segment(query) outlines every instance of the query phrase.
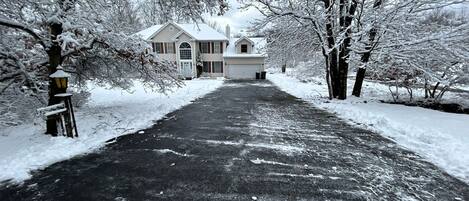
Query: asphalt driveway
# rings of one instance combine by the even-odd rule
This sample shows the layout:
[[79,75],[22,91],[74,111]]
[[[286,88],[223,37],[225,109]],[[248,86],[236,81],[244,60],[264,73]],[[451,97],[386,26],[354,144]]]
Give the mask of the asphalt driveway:
[[241,82],[227,81],[224,86],[189,105],[172,113],[142,134],[134,134],[121,137],[101,151],[58,163],[35,173],[33,178],[20,186],[11,186],[0,190],[0,200],[179,200],[370,200],[469,200],[469,186],[453,177],[411,152],[404,149],[375,133],[350,126],[331,114],[316,108],[280,90],[267,81],[262,82],[248,81]]

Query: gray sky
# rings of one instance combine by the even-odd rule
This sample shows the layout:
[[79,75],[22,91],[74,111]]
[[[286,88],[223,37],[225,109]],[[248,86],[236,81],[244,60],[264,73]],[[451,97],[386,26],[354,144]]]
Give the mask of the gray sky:
[[231,28],[231,33],[233,34],[238,32],[239,30],[247,28],[254,19],[258,19],[263,17],[262,16],[258,10],[254,8],[250,8],[247,10],[241,10],[239,9],[240,5],[241,4],[236,1],[238,0],[228,0],[230,8],[230,10],[222,16],[208,16],[205,18],[211,21],[215,21],[220,25],[221,25],[223,29],[225,28],[226,24],[229,24]]
[[[250,24],[253,20],[258,19],[263,17],[261,13],[254,8],[250,8],[246,10],[239,9],[240,3],[236,0],[228,0],[229,6],[230,6],[230,10],[222,16],[214,16],[206,15],[206,19],[211,21],[215,21],[224,29],[227,23],[230,25],[232,34],[238,33],[242,29],[246,29]],[[450,6],[450,8],[458,11],[462,11],[469,12],[469,3],[465,3],[461,4]]]

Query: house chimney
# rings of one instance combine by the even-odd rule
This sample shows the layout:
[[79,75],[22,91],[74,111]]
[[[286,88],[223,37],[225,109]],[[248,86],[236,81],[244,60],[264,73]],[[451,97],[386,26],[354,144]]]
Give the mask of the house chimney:
[[230,27],[228,23],[225,28],[225,35],[228,39],[232,38],[230,36]]

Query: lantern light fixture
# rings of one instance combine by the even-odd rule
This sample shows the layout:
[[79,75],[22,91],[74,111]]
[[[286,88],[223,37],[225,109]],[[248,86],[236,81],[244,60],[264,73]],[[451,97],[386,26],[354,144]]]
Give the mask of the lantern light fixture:
[[67,89],[68,85],[68,79],[70,76],[70,74],[66,73],[60,65],[56,68],[56,72],[55,72],[49,76],[50,78],[54,79],[56,85],[58,89]]

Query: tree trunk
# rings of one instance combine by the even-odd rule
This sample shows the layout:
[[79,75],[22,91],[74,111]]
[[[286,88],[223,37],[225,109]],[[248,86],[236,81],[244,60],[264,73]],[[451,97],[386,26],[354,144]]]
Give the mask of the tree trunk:
[[[56,40],[57,36],[61,34],[63,30],[62,28],[62,24],[58,23],[49,24],[51,39],[51,47],[47,51],[49,59],[48,70],[49,75],[55,72],[57,67],[61,62],[61,48],[59,44]],[[61,101],[53,95],[60,93],[65,93],[65,90],[61,90],[57,88],[56,83],[55,85],[54,80],[50,79],[49,82],[49,86],[48,97],[49,95],[48,105],[58,104]],[[53,136],[57,136],[58,130],[57,132],[57,127],[55,118],[47,118],[46,127],[47,127],[46,134],[49,134]]]
[[352,94],[353,95],[357,97],[360,97],[362,86],[365,77],[366,69],[366,68],[359,67],[356,76],[356,78],[353,89]]
[[339,70],[338,81],[339,85],[338,90],[338,99],[345,100],[347,96],[347,79],[348,71],[349,63],[348,65],[349,53],[350,52],[349,48],[351,44],[351,38],[352,32],[351,28],[353,17],[355,14],[357,4],[356,0],[350,0],[352,1],[348,10],[346,9],[348,4],[349,4],[348,0],[340,0],[340,17],[339,22],[341,31],[345,33],[345,38],[341,46],[340,45],[338,68],[339,66],[338,72]]
[[328,63],[329,74],[330,80],[330,87],[332,90],[331,94],[333,98],[337,98],[339,93],[339,88],[340,84],[338,74],[339,76],[338,64],[337,60],[338,55],[338,51],[336,47],[335,46],[335,41],[334,37],[333,28],[332,9],[332,5],[330,0],[324,0],[325,6],[327,9],[326,30],[326,36],[328,47],[330,50],[326,58]]
[[[367,46],[365,47],[366,51],[362,56],[361,58],[362,66],[364,67],[360,67],[357,72],[353,90],[352,95],[357,96],[355,97],[360,97],[363,83],[365,77],[366,69],[366,65],[369,61],[373,47],[375,44],[375,39],[378,32],[378,30],[375,25],[369,32],[369,37]],[[375,0],[373,7],[375,9],[379,8],[382,4],[382,0]]]

